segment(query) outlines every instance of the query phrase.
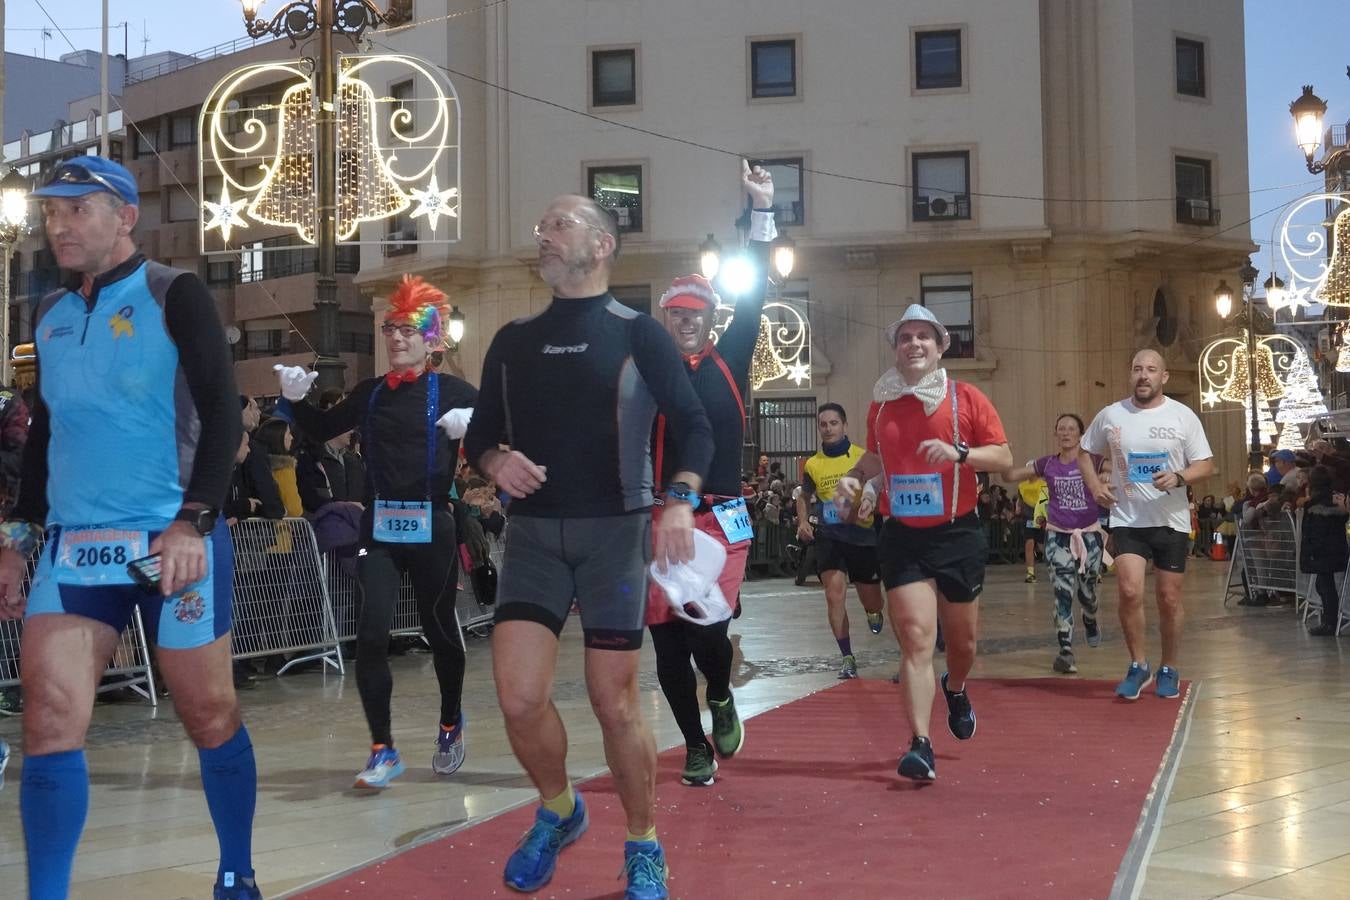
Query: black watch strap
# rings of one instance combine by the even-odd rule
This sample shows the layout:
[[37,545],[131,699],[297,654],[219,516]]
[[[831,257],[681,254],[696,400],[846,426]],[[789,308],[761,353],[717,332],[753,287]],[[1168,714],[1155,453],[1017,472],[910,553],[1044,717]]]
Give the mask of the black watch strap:
[[967,443],[958,441],[954,446],[958,454],[958,462],[963,464],[966,462],[970,452],[970,448]]
[[187,522],[192,525],[199,534],[203,536],[209,535],[215,528],[218,513],[214,510],[209,508],[183,508],[177,514],[174,520]]

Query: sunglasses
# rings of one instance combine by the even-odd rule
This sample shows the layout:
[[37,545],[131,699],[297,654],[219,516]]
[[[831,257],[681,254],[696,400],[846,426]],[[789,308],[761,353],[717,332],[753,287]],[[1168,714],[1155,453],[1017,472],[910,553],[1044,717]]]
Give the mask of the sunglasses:
[[58,168],[48,184],[60,183],[69,184],[96,184],[106,189],[119,199],[124,199],[120,190],[102,176],[79,164],[68,163]]

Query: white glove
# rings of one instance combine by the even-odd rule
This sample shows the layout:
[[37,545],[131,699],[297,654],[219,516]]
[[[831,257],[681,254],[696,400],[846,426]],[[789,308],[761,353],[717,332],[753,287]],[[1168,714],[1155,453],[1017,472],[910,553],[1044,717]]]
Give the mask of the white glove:
[[473,412],[473,408],[454,408],[445,413],[436,423],[446,434],[449,439],[456,440],[463,438],[467,431]]
[[278,374],[281,394],[289,401],[299,401],[304,399],[318,376],[317,372],[306,372],[302,367],[277,364],[273,368]]

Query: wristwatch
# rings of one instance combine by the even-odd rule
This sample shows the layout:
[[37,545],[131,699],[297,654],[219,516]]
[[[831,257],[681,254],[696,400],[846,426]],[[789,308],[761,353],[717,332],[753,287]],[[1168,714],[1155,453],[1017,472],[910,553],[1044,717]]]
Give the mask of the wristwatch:
[[208,508],[182,508],[175,517],[175,521],[189,522],[199,534],[203,536],[210,535],[216,524],[218,514],[215,510]]
[[700,497],[687,482],[677,481],[667,486],[665,497],[669,500],[689,502],[691,509],[697,509],[700,504]]
[[1177,480],[1177,487],[1186,486],[1187,483],[1184,477],[1179,470],[1173,472]]
[[954,444],[955,449],[958,454],[958,458],[957,462],[962,464],[966,462],[971,449],[967,443],[959,441]]

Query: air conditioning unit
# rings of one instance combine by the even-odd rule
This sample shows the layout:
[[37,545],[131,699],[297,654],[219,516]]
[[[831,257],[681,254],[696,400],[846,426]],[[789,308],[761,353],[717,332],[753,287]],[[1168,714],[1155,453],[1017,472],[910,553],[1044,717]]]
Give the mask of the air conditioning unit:
[[920,196],[915,199],[914,210],[914,218],[919,221],[926,220],[960,218],[968,216],[968,200],[965,196],[935,197]]
[[1191,218],[1197,221],[1209,221],[1211,214],[1211,202],[1207,199],[1188,199],[1187,204]]

